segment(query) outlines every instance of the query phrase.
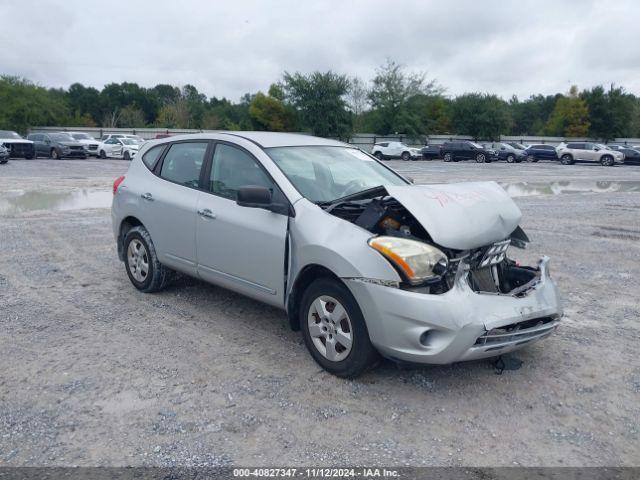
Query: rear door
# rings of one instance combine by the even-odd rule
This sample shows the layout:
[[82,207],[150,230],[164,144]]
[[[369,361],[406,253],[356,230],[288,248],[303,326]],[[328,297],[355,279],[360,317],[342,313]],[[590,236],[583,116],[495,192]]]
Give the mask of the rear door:
[[210,148],[210,141],[179,141],[169,145],[155,168],[156,175],[145,175],[146,182],[140,188],[140,203],[145,225],[149,231],[161,262],[182,271],[196,275],[196,251],[195,242],[197,201],[200,190],[202,169],[206,155]]
[[197,207],[198,213],[196,235],[198,274],[204,279],[276,306],[284,306],[284,279],[288,216],[259,208],[241,207],[236,202],[237,192],[240,187],[249,185],[264,186],[271,190],[275,202],[286,203],[286,198],[255,157],[239,146],[228,142],[216,142],[213,158],[206,174],[207,180],[206,191],[200,193]]

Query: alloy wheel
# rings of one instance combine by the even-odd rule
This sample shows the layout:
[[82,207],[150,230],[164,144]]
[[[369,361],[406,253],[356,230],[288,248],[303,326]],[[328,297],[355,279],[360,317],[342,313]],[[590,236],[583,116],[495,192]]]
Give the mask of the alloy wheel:
[[335,362],[343,361],[351,351],[353,343],[353,330],[350,318],[344,306],[334,298],[323,294],[312,302],[307,316],[308,328],[313,344],[319,353],[328,360]]
[[135,280],[141,283],[146,280],[149,270],[149,257],[146,249],[143,243],[135,237],[129,244],[127,251],[127,258],[129,269]]

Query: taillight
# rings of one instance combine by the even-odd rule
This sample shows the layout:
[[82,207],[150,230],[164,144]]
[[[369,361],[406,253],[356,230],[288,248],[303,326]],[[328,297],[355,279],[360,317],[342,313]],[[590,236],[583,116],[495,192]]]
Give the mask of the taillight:
[[113,195],[115,195],[120,184],[125,180],[125,176],[120,176],[114,181],[113,186]]

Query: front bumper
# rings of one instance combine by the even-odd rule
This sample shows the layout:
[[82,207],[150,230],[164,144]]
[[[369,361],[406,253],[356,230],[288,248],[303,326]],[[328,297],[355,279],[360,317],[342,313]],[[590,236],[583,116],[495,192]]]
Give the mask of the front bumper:
[[[346,284],[355,297],[364,314],[371,341],[381,354],[389,358],[415,363],[432,364],[446,364],[495,356],[516,350],[547,336],[557,328],[562,312],[557,286],[549,276],[547,266],[548,259],[544,258],[539,263],[540,273],[536,283],[522,296],[518,297],[505,294],[479,293],[472,290],[469,285],[466,272],[461,268],[452,289],[441,295],[418,293],[380,285],[356,279],[344,279]],[[508,333],[504,330],[500,327],[509,327]]]

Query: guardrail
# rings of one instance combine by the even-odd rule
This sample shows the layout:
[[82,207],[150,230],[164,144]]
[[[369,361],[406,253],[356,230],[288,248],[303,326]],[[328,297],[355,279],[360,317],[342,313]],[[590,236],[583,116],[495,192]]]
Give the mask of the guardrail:
[[[65,131],[84,132],[98,139],[105,134],[117,133],[138,135],[145,139],[154,139],[158,135],[173,135],[195,133],[216,132],[220,130],[184,129],[148,128],[110,128],[88,127],[57,127],[34,127],[30,129],[30,133],[39,133]],[[357,133],[350,138],[348,143],[364,150],[370,150],[375,143],[395,141],[403,142],[410,146],[419,147],[425,144],[440,145],[448,141],[456,141],[473,140],[472,136],[458,135],[425,135],[417,137],[412,137],[406,134],[380,135],[364,133]],[[515,142],[523,144],[549,144],[555,146],[562,142],[571,141],[589,141],[605,143],[597,139],[536,136],[525,136],[512,135],[499,137],[501,142]],[[617,138],[607,143],[640,145],[640,138]],[[479,140],[478,143],[485,143],[491,140]]]

